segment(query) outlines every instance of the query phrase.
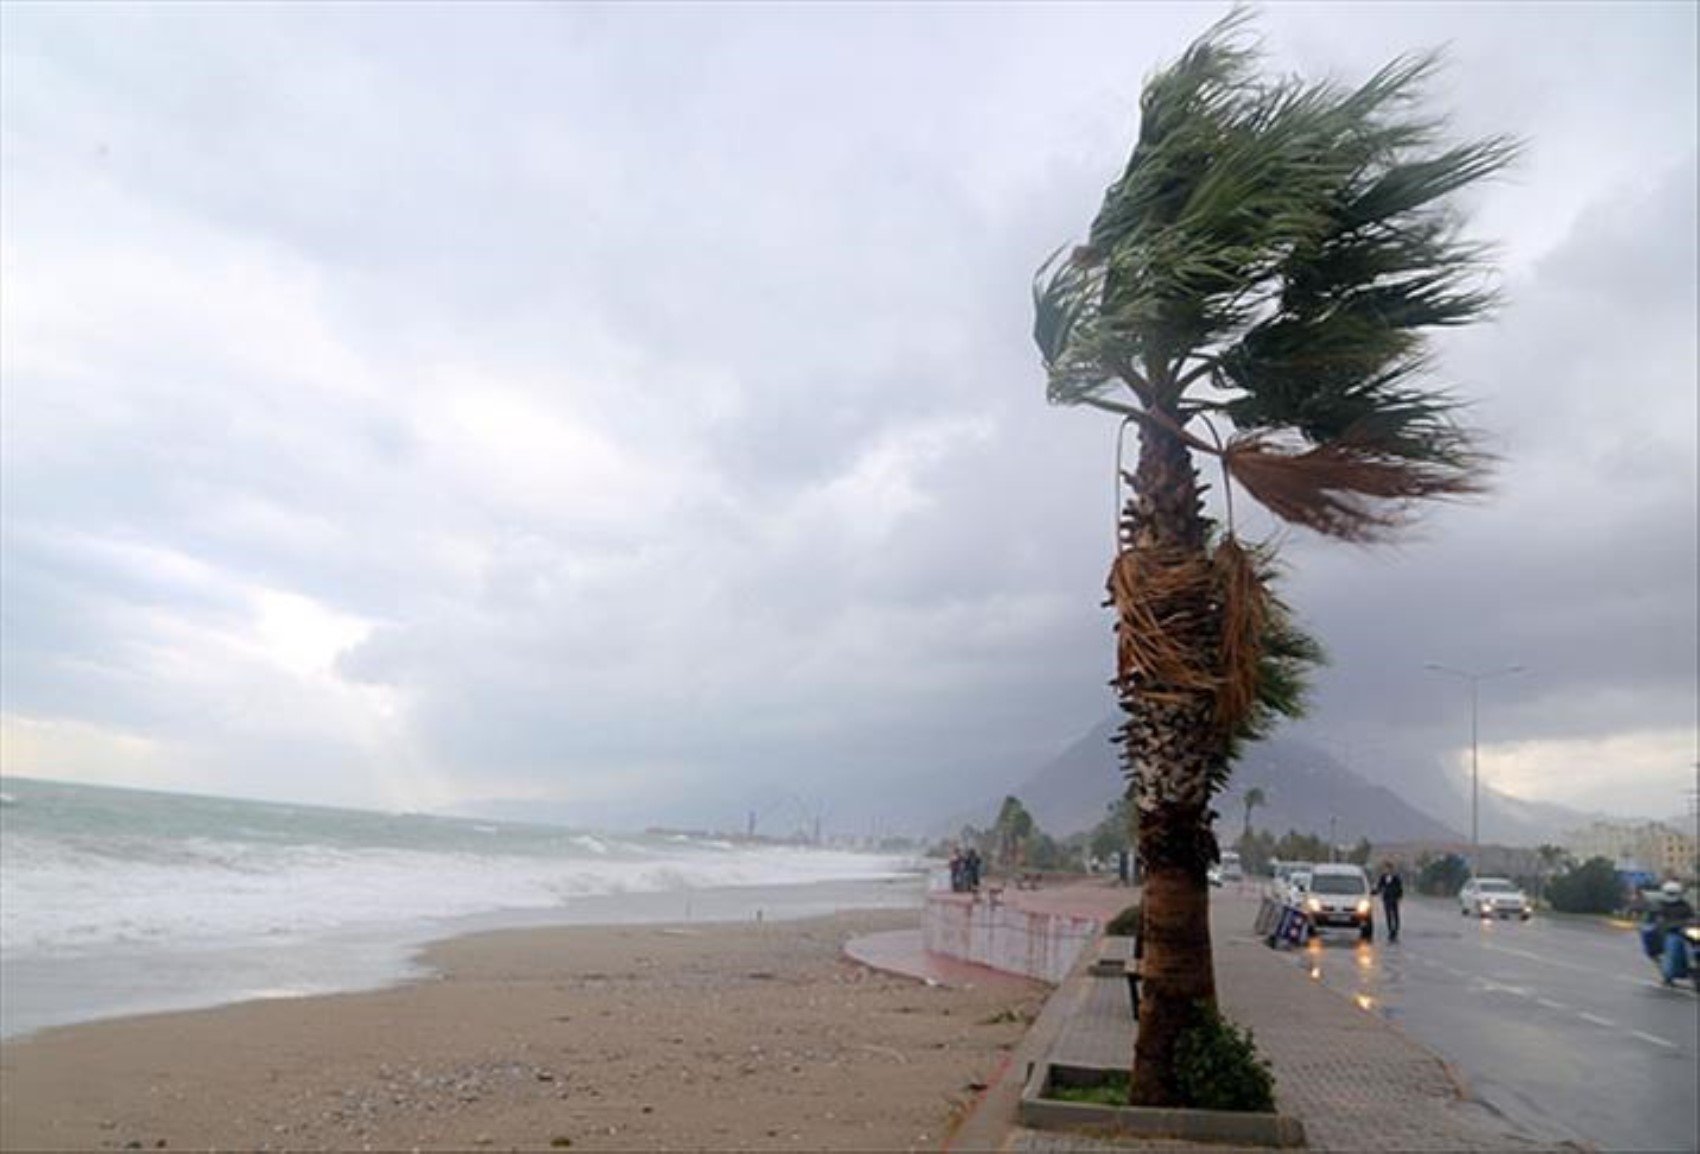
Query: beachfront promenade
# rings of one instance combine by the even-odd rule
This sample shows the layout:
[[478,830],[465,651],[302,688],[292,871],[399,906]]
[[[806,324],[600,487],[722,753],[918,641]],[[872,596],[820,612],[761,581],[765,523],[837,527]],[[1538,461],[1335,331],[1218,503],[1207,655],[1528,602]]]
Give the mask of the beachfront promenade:
[[[1514,1151],[1551,1149],[1471,1099],[1468,1089],[1444,1061],[1377,1014],[1315,980],[1302,952],[1271,950],[1251,933],[1258,899],[1249,887],[1213,891],[1211,917],[1219,998],[1228,1017],[1251,1029],[1276,1075],[1278,1110],[1302,1122],[1308,1148],[1335,1151]],[[1106,984],[1087,973],[1096,949],[1095,933],[1080,937],[1081,923],[1097,927],[1132,901],[1137,892],[1108,882],[1088,881],[1027,890],[1003,889],[994,908],[988,899],[938,893],[929,897],[928,928],[850,943],[849,953],[869,964],[947,985],[987,979],[997,972],[926,949],[924,945],[968,941],[985,957],[1002,959],[1026,974],[1080,945],[1037,1022],[954,1134],[949,1150],[1056,1151],[1090,1149],[1224,1150],[1172,1140],[1099,1140],[1072,1134],[1024,1129],[1016,1120],[1020,1091],[1029,1068],[1063,1045],[1120,1048],[1131,1056],[1135,1028],[1125,1000],[1099,996]],[[999,928],[1015,932],[1004,941],[991,940]],[[1049,925],[1054,940],[1034,944]]]

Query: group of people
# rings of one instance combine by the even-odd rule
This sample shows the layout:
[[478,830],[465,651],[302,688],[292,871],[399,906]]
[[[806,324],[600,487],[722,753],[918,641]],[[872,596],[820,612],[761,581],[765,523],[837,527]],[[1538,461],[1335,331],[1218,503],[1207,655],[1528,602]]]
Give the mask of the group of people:
[[976,893],[980,884],[983,866],[981,857],[977,849],[971,847],[965,852],[959,847],[954,849],[949,862],[950,879],[952,892],[961,893]]

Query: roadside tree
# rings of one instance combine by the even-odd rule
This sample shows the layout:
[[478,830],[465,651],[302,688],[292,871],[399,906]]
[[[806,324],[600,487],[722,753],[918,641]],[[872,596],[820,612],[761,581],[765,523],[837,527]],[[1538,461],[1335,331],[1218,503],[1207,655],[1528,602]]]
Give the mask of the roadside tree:
[[1272,874],[1272,859],[1277,858],[1275,836],[1267,830],[1252,830],[1242,836],[1235,845],[1236,850],[1240,853],[1244,870],[1250,875],[1265,876]]
[[993,859],[999,868],[1007,872],[1026,864],[1029,843],[1037,830],[1036,823],[1024,805],[1015,796],[1006,796],[992,828]]
[[1242,829],[1242,838],[1246,837],[1251,832],[1251,816],[1254,808],[1265,805],[1267,799],[1264,790],[1260,787],[1252,787],[1246,791],[1242,799],[1244,810],[1244,819]]
[[1623,906],[1625,901],[1624,887],[1612,862],[1604,857],[1593,857],[1553,878],[1548,889],[1553,909],[1563,912],[1591,914],[1609,914]]
[[1294,830],[1290,830],[1276,842],[1274,856],[1284,861],[1307,862],[1317,863],[1328,860],[1328,848],[1326,840],[1313,834],[1301,834]]
[[1461,855],[1449,853],[1442,855],[1428,854],[1419,859],[1416,886],[1418,892],[1426,895],[1451,897],[1456,896],[1470,875],[1469,865]]
[[1540,900],[1546,899],[1551,878],[1562,869],[1573,863],[1569,852],[1562,846],[1551,843],[1544,843],[1537,847],[1538,872],[1536,882],[1536,897]]
[[1087,848],[1090,855],[1102,861],[1108,861],[1120,852],[1131,848],[1131,831],[1128,802],[1124,796],[1108,804],[1106,816],[1093,828],[1088,837]]
[[[1125,171],[1110,187],[1084,243],[1045,262],[1035,284],[1035,338],[1047,371],[1050,402],[1099,408],[1138,428],[1138,448],[1108,584],[1116,619],[1117,691],[1125,719],[1119,734],[1144,876],[1144,993],[1130,1098],[1139,1105],[1182,1104],[1174,1073],[1177,1042],[1215,1006],[1205,870],[1218,855],[1210,801],[1225,786],[1238,746],[1297,709],[1304,668],[1318,655],[1272,593],[1273,549],[1237,537],[1231,492],[1235,485],[1284,521],[1360,544],[1391,537],[1415,502],[1476,492],[1482,463],[1455,417],[1455,401],[1422,383],[1428,331],[1475,321],[1490,307],[1482,248],[1461,238],[1450,195],[1503,168],[1515,151],[1506,138],[1447,145],[1439,122],[1416,109],[1436,58],[1398,59],[1356,89],[1263,76],[1237,10],[1145,83],[1138,136]],[[1214,458],[1224,473],[1225,525],[1206,515],[1196,457]]]

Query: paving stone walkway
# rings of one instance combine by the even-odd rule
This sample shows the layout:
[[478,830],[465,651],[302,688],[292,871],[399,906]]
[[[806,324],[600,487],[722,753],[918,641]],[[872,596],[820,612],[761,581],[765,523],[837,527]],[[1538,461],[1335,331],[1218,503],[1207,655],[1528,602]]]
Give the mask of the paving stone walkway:
[[1272,950],[1250,934],[1257,900],[1226,894],[1211,904],[1220,1003],[1228,1017],[1253,1031],[1260,1052],[1269,1058],[1276,1073],[1278,1108],[1302,1120],[1310,1149],[1334,1151],[1531,1151],[1551,1148],[1475,1101],[1443,1060],[1388,1022],[1312,978],[1290,952]]
[[[1553,1149],[1475,1101],[1443,1060],[1388,1022],[1312,979],[1291,952],[1271,950],[1251,933],[1258,900],[1250,889],[1213,891],[1212,926],[1219,999],[1228,1018],[1253,1030],[1258,1048],[1276,1073],[1278,1109],[1301,1120],[1311,1150],[1347,1152],[1521,1152]],[[1098,952],[1092,948],[1068,980],[1059,986],[997,1085],[985,1094],[947,1147],[952,1151],[995,1150],[1040,1154],[1129,1150],[1224,1152],[1233,1148],[1168,1140],[1118,1140],[1020,1128],[1014,1119],[1020,1084],[1031,1064],[1061,1050],[1079,1064],[1097,1064],[1131,1052],[1134,1029],[1124,980],[1092,975],[1089,962]],[[1133,892],[1095,882],[1038,891],[1046,908],[1105,916],[1127,905]]]

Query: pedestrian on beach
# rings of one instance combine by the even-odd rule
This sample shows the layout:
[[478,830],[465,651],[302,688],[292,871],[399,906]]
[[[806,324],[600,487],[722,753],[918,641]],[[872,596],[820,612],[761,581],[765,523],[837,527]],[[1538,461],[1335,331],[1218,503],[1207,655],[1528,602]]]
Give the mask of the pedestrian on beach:
[[1384,863],[1383,870],[1376,880],[1373,892],[1382,897],[1389,942],[1397,941],[1400,928],[1400,915],[1399,908],[1403,893],[1403,881],[1396,867],[1392,862]]
[[966,855],[965,868],[967,886],[970,892],[978,892],[981,879],[982,861],[977,848],[971,846]]

